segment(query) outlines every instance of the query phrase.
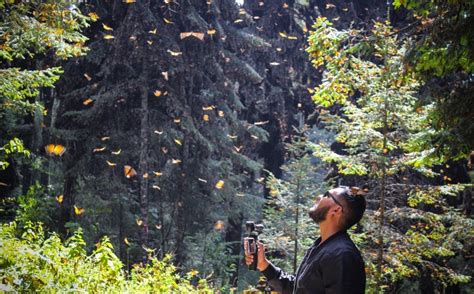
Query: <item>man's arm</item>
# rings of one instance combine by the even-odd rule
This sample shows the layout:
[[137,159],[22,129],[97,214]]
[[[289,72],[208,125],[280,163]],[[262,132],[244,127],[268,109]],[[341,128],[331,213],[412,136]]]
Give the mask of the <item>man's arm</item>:
[[262,271],[262,274],[266,277],[271,288],[279,293],[288,294],[292,293],[295,281],[295,276],[287,273],[272,264],[272,263],[268,262],[268,265],[265,270]]
[[[279,268],[275,266],[270,262],[266,259],[265,252],[265,247],[262,242],[258,241],[257,243],[258,257],[257,268],[267,279],[270,286],[274,290],[279,293],[288,294],[292,293],[295,280],[294,276],[286,273]],[[247,266],[253,263],[253,255],[247,254],[247,248],[245,243],[244,246],[246,254],[245,256]]]
[[365,292],[365,272],[363,260],[357,252],[349,251],[343,251],[326,258],[320,264],[322,272],[322,275],[325,292],[333,294],[352,293],[356,294]]

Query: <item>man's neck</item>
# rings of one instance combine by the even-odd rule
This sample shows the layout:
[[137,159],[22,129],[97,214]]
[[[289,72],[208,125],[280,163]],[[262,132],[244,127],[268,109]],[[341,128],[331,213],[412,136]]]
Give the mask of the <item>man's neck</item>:
[[321,244],[333,235],[337,233],[342,230],[338,227],[333,225],[333,224],[323,222],[321,223],[320,224],[320,230]]

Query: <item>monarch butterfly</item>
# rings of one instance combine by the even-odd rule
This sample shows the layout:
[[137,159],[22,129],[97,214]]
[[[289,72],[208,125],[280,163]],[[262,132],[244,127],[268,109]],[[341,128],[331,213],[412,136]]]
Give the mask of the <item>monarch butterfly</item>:
[[56,199],[59,204],[61,204],[63,202],[64,196],[63,195],[60,195],[56,196]]
[[48,155],[54,155],[61,156],[65,153],[66,149],[63,145],[57,144],[49,144],[45,146],[45,150]]
[[74,210],[76,215],[81,215],[85,212],[85,208],[81,208],[74,205]]
[[124,167],[124,174],[126,178],[130,178],[136,176],[137,174],[136,170],[131,167],[132,166],[126,165]]
[[182,39],[193,36],[194,37],[202,41],[204,38],[204,33],[200,32],[184,32],[180,33],[180,39]]
[[224,221],[220,220],[218,220],[214,225],[214,229],[216,230],[220,230],[224,229],[225,224]]

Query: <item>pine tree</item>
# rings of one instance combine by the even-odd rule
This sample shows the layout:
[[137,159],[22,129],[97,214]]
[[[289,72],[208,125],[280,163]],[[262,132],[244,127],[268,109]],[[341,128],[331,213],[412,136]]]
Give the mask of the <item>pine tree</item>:
[[314,241],[318,233],[316,226],[308,216],[308,210],[314,203],[317,196],[327,190],[327,185],[324,179],[325,175],[323,171],[321,162],[312,156],[307,142],[317,133],[319,140],[329,141],[329,135],[324,130],[310,129],[304,123],[303,116],[301,112],[297,115],[299,126],[294,128],[294,133],[291,143],[286,144],[287,156],[287,161],[282,167],[283,175],[281,179],[277,178],[272,174],[268,177],[267,187],[270,191],[270,197],[266,202],[264,217],[265,232],[264,237],[270,245],[269,249],[275,251],[279,258],[275,261],[288,270],[295,272],[304,252]]
[[[370,32],[353,30],[341,31],[334,29],[328,20],[319,18],[309,39],[309,52],[313,65],[325,67],[322,83],[314,89],[313,101],[322,106],[320,117],[326,127],[336,133],[336,141],[344,145],[343,151],[336,152],[323,143],[313,145],[314,154],[326,161],[336,165],[340,174],[366,176],[370,190],[368,201],[378,210],[367,212],[364,223],[365,229],[359,240],[365,254],[368,268],[370,289],[377,291],[388,288],[391,283],[396,282],[400,285],[408,279],[428,275],[433,278],[435,287],[442,289],[451,284],[466,283],[469,277],[451,269],[441,260],[455,255],[459,249],[453,244],[463,244],[463,240],[459,239],[455,230],[463,223],[473,221],[464,218],[447,205],[446,198],[463,190],[466,185],[452,184],[445,175],[443,185],[434,185],[433,177],[443,178],[442,172],[436,173],[432,167],[446,162],[443,152],[434,148],[431,144],[437,134],[432,125],[431,114],[432,104],[424,103],[417,95],[420,84],[413,73],[404,66],[404,54],[410,45],[409,40],[399,41],[397,35],[388,24],[376,22]],[[446,234],[450,236],[449,243],[440,236]],[[470,246],[468,242],[462,246]]]

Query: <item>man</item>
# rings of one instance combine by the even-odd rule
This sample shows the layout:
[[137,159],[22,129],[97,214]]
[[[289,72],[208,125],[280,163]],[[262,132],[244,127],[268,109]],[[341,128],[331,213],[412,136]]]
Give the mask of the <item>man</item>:
[[[315,205],[309,209],[309,216],[320,226],[320,236],[307,251],[295,275],[287,274],[267,260],[265,256],[265,248],[262,242],[258,242],[258,255],[257,268],[267,279],[271,288],[279,293],[364,293],[366,280],[364,263],[359,251],[350,238],[346,231],[361,219],[365,210],[366,202],[359,188],[342,186],[328,191],[324,195],[318,196]],[[253,256],[246,251],[246,262],[249,266],[253,261]]]

